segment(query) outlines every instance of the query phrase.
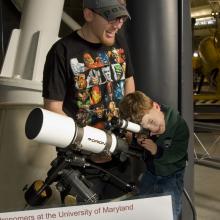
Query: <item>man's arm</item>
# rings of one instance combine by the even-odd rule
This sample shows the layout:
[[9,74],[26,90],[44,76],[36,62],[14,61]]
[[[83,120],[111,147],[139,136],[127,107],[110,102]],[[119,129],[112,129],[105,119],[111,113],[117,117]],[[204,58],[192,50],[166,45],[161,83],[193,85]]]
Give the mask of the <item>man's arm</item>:
[[62,108],[63,106],[63,101],[52,100],[48,99],[44,99],[44,108],[50,111],[52,111],[59,114],[66,115],[63,110]]
[[131,93],[135,91],[135,85],[133,76],[132,76],[128,78],[126,78],[125,83],[125,89],[124,87],[125,91],[124,90],[125,94],[126,95],[129,93]]
[[[135,91],[135,85],[133,76],[132,76],[128,78],[126,78],[125,83],[124,91],[125,95],[126,95]],[[128,143],[131,143],[133,137],[131,132],[126,132],[126,138]]]

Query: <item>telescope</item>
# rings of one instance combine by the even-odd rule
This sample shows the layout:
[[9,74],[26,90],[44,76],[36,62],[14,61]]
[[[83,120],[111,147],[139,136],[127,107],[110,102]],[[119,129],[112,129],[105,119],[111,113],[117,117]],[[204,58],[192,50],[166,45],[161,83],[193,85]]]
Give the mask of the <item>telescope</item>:
[[[46,110],[42,108],[35,108],[30,113],[26,121],[25,127],[25,131],[27,138],[38,142],[55,146],[59,148],[57,156],[51,163],[51,167],[47,174],[45,181],[37,180],[25,191],[25,199],[27,204],[32,206],[41,205],[47,201],[51,194],[50,186],[53,182],[57,182],[57,188],[61,195],[62,203],[69,196],[76,198],[77,202],[94,203],[98,201],[98,195],[90,189],[88,182],[89,182],[81,172],[79,168],[93,167],[109,175],[125,186],[130,191],[134,191],[135,187],[115,176],[109,172],[88,161],[82,154],[85,151],[91,153],[105,153],[109,155],[120,153],[131,154],[129,155],[139,156],[139,153],[133,152],[127,142],[110,131],[102,130],[90,126],[80,127],[72,118]],[[143,132],[141,126],[131,122],[114,118],[115,119],[111,122],[113,127],[125,129],[136,133]],[[59,151],[64,147],[64,151]]]
[[71,146],[76,150],[89,152],[94,153],[99,153],[104,152],[108,154],[112,154],[117,150],[122,151],[126,151],[128,148],[127,142],[120,138],[116,138],[116,135],[107,131],[101,130],[97,128],[89,126],[82,127],[78,126],[76,122],[70,117],[59,114],[40,108],[34,108],[29,115],[26,121],[25,128],[25,132],[28,139],[34,140],[41,143],[53,145],[57,147],[64,148]]

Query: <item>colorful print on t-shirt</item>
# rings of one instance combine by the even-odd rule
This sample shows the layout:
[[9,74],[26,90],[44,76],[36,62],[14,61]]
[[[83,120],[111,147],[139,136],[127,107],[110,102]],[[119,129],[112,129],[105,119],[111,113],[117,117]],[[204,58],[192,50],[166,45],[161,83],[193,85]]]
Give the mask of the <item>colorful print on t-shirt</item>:
[[78,111],[76,115],[76,119],[78,123],[85,124],[90,124],[94,125],[101,121],[110,121],[113,116],[118,116],[118,103],[124,95],[124,88],[126,67],[124,49],[119,49],[113,48],[108,51],[97,51],[95,55],[94,52],[87,51],[82,54],[82,59],[73,57],[70,61],[71,68],[73,73],[73,80],[74,84],[73,87],[74,91],[77,90],[77,92],[74,92],[76,100]]

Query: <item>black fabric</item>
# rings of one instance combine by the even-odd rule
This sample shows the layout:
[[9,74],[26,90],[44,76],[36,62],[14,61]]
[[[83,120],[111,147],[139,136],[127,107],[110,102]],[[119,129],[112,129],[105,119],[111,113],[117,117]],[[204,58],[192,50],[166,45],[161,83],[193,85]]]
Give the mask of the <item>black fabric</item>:
[[55,43],[49,52],[46,59],[43,78],[43,97],[47,99],[62,101],[64,101],[63,109],[65,113],[76,120],[80,124],[84,125],[86,124],[95,125],[96,122],[110,120],[111,117],[118,114],[118,104],[124,94],[124,87],[125,79],[131,76],[133,72],[129,54],[124,42],[117,37],[114,45],[110,47],[103,46],[102,44],[96,44],[88,42],[83,39],[75,32],[73,33]]

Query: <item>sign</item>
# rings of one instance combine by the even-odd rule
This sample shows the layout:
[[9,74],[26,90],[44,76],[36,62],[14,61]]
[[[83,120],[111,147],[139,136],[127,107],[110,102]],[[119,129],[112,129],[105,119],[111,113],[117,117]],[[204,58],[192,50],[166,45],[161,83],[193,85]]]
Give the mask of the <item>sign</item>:
[[171,196],[159,196],[161,197],[142,198],[131,200],[112,202],[75,206],[62,207],[54,208],[42,209],[30,210],[14,212],[0,213],[0,220],[70,220],[74,219],[81,220],[135,220],[172,220],[173,218]]

